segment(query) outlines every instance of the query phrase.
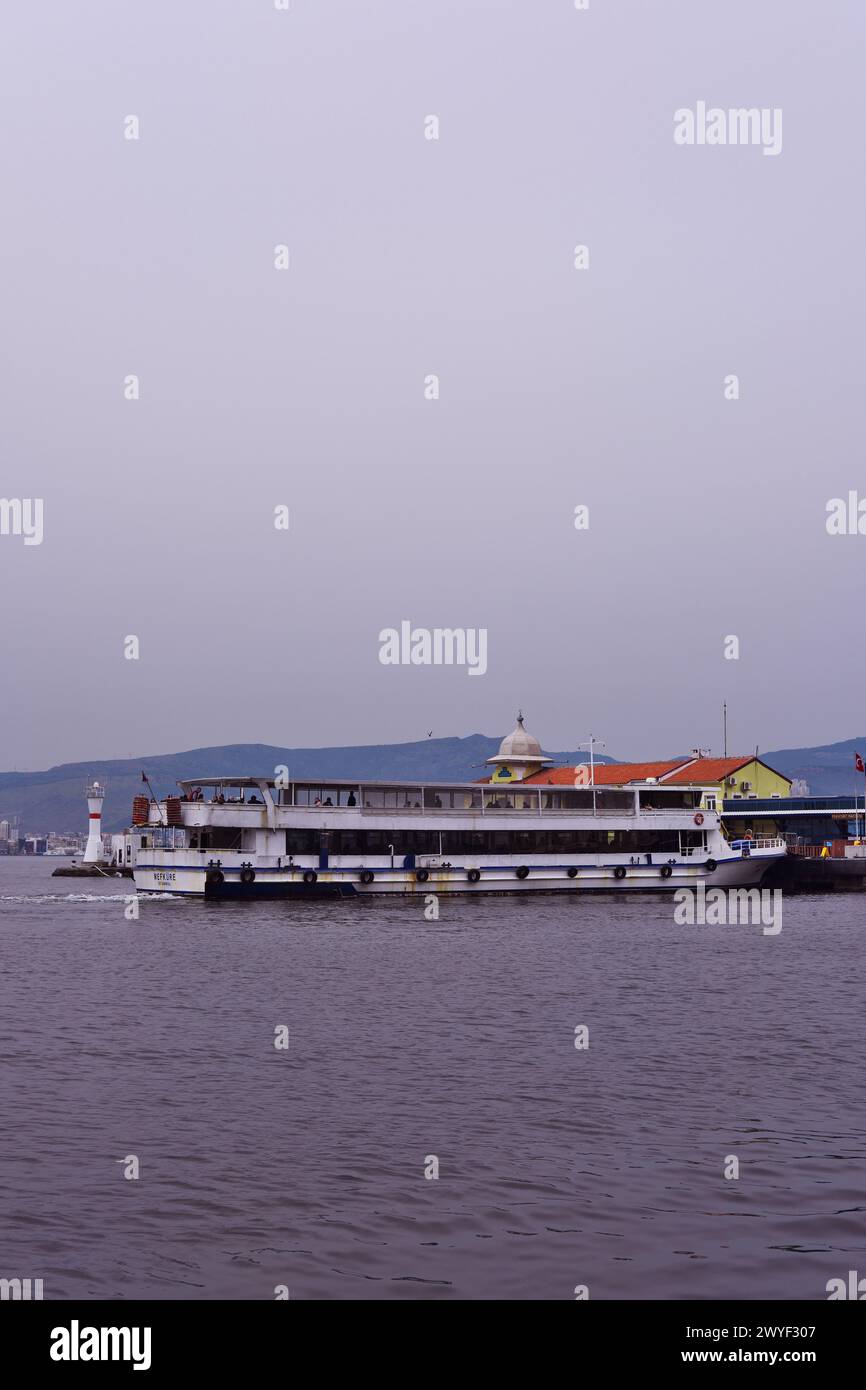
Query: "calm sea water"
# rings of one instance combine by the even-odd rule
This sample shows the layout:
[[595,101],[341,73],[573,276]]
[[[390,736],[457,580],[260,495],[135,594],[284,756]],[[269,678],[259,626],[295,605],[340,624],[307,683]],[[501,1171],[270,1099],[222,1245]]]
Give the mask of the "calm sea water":
[[[824,1298],[827,1279],[866,1269],[866,1157],[863,1020],[866,896],[786,898],[781,935],[765,937],[758,926],[677,926],[669,898],[539,897],[442,900],[439,921],[425,921],[422,900],[252,905],[146,899],[137,922],[124,920],[125,882],[52,880],[53,860],[0,860],[0,1274],[44,1279],[45,1297],[271,1298],[280,1284],[295,1298],[456,1299],[570,1299],[582,1283],[594,1298]],[[125,1156],[139,1158],[139,1180],[124,1178]],[[722,1176],[728,1155],[739,1158],[739,1180]],[[589,1049],[573,1046],[578,1025],[589,1027]],[[289,1028],[288,1052],[273,1047],[280,1026]],[[429,1155],[438,1158],[439,1179],[424,1179]]]

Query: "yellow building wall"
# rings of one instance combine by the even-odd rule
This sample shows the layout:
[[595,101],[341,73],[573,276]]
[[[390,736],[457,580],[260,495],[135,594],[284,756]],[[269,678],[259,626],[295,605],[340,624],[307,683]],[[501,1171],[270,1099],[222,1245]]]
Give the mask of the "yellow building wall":
[[[722,799],[729,799],[739,794],[745,802],[751,797],[769,798],[777,794],[784,798],[790,796],[790,782],[780,774],[753,759],[734,774],[736,784],[731,788],[723,782],[717,785],[717,796]],[[752,783],[748,791],[744,791],[742,785],[745,780]]]

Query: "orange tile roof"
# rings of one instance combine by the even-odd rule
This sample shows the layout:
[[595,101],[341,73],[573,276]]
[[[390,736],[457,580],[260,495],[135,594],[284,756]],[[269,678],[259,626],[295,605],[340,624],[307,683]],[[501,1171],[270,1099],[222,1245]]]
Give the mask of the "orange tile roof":
[[[596,763],[594,768],[595,786],[616,786],[631,782],[642,782],[653,778],[665,785],[705,785],[719,783],[754,761],[763,762],[752,755],[723,758],[708,758],[692,759],[683,757],[664,761],[609,764]],[[574,785],[575,765],[543,770],[525,779],[523,784],[544,785]]]
[[[596,763],[594,767],[595,786],[603,785],[616,786],[632,781],[644,781],[649,778],[662,778],[680,767],[689,760],[680,758],[664,761],[637,763],[604,764]],[[523,784],[544,785],[574,785],[575,765],[544,770],[524,779]]]
[[[763,766],[769,767],[753,755],[722,758],[705,758],[697,759],[664,779],[668,783],[682,784],[686,782],[707,783],[719,782],[753,762],[760,762]],[[792,781],[780,773],[776,773],[787,781]],[[768,770],[776,772],[776,768]]]

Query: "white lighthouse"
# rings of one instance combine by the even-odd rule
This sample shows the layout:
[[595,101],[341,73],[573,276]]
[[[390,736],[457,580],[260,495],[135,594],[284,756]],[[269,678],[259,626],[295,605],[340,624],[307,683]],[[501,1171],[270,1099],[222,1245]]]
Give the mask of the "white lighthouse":
[[101,830],[102,810],[104,795],[104,787],[95,781],[86,787],[85,792],[88,804],[89,820],[89,828],[87,844],[83,858],[84,863],[100,863],[104,859]]

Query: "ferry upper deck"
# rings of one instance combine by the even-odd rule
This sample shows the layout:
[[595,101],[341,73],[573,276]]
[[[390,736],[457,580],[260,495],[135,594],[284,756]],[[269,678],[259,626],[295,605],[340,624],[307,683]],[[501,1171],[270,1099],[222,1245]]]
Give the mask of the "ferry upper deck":
[[510,784],[322,779],[286,780],[249,776],[200,778],[177,782],[182,795],[149,804],[149,823],[160,823],[162,807],[171,801],[183,808],[182,819],[187,824],[260,816],[284,818],[286,812],[333,815],[350,814],[410,817],[447,816],[558,815],[582,816],[691,815],[706,804],[703,797],[714,789],[695,786],[666,787],[644,783],[615,787]]

